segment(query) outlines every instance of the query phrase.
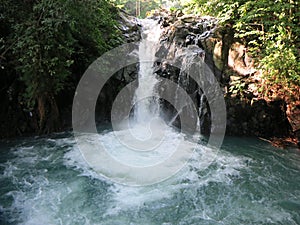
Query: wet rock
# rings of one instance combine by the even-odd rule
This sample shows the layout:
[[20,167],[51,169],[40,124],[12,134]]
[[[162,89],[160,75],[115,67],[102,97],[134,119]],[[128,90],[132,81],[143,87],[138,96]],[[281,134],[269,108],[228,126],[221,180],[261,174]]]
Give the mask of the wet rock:
[[168,54],[168,50],[166,46],[162,44],[159,48],[155,55],[158,59],[161,59],[166,58],[167,54]]
[[177,10],[175,14],[176,14],[176,17],[180,17],[184,15],[185,14],[181,11],[183,10]]
[[271,137],[275,136],[280,137],[285,136],[289,134],[290,127],[286,117],[285,110],[285,105],[284,101],[275,101],[267,102],[264,100],[259,100],[252,103],[246,99],[235,98],[229,97],[231,98],[226,98],[227,109],[227,121],[231,121],[227,125],[226,133],[232,135],[238,135],[242,134],[247,135],[253,135],[263,137]]
[[132,42],[136,42],[140,40],[141,36],[141,34],[140,29],[141,29],[140,25],[138,21],[135,17],[131,16],[124,12],[120,11],[119,13],[119,17],[118,21],[119,23],[118,28],[122,33],[125,38],[126,42],[128,43]]
[[[199,17],[191,15],[178,15],[166,15],[168,26],[163,26],[164,30],[161,40],[161,46],[156,55],[163,61],[157,67],[156,71],[159,76],[165,77],[177,83],[189,93],[195,104],[199,108],[201,103],[201,99],[202,93],[199,89],[198,85],[190,79],[187,71],[176,68],[172,65],[179,64],[187,60],[186,55],[192,56],[199,60],[204,61],[215,75],[218,81],[225,86],[227,111],[227,134],[236,135],[252,135],[266,137],[288,135],[291,129],[286,114],[286,106],[284,101],[272,101],[268,102],[263,99],[257,100],[253,99],[258,95],[252,91],[256,91],[255,83],[249,83],[246,78],[256,71],[253,68],[253,60],[248,56],[246,47],[235,40],[231,27],[219,27],[217,19],[210,17]],[[199,109],[199,117],[201,118],[201,131],[206,134],[210,134],[210,117],[209,104],[205,102],[202,109]],[[237,89],[237,94],[230,93],[230,88],[231,82],[236,82],[243,86],[237,87],[248,91],[241,91]],[[201,79],[202,86],[211,85],[207,79]],[[211,88],[209,93],[214,93],[215,89]],[[188,55],[185,51],[189,51]],[[251,91],[248,90],[250,86]]]
[[178,18],[179,20],[184,22],[187,23],[192,23],[196,21],[196,19],[194,15],[190,14],[186,15],[184,15]]
[[[195,103],[199,107],[201,95],[199,88],[195,81],[189,78],[188,71],[194,66],[183,67],[181,71],[171,65],[179,65],[183,62],[186,62],[192,59],[204,61],[206,58],[206,53],[202,47],[201,41],[204,41],[212,35],[209,25],[215,24],[217,23],[210,23],[208,19],[204,19],[191,15],[178,15],[176,16],[169,16],[164,20],[168,22],[168,26],[163,25],[164,29],[164,32],[161,38],[161,46],[156,55],[163,59],[163,61],[156,70],[156,73],[160,76],[166,77],[177,83],[188,92]],[[207,101],[202,104],[204,108],[199,112],[201,115],[201,129],[202,133],[210,134],[210,113]],[[202,86],[209,85],[209,81],[206,79],[202,79]],[[165,106],[166,110],[170,111],[169,107]],[[202,25],[203,21],[205,21],[206,25]],[[206,30],[203,32],[204,26]],[[215,63],[211,63],[212,66]],[[212,88],[210,91],[213,92]]]
[[168,20],[167,19],[163,19],[163,20],[161,24],[162,27],[168,27],[170,24]]
[[185,39],[185,44],[186,46],[189,45],[193,44],[195,41],[196,36],[194,35],[190,35],[192,34],[188,35],[187,35]]
[[177,21],[172,25],[173,27],[173,29],[180,29],[185,28],[185,24],[181,21]]
[[189,30],[186,28],[182,28],[180,29],[176,29],[175,34],[175,36],[176,40],[181,39],[185,39],[188,34],[189,34]]

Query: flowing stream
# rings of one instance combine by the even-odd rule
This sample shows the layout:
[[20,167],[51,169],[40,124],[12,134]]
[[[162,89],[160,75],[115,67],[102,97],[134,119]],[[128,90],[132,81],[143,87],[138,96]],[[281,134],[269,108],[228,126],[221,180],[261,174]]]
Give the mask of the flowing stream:
[[[129,130],[112,131],[110,127],[101,127],[100,140],[113,156],[134,166],[151,165],[155,162],[169,157],[177,147],[177,142],[182,142],[183,147],[195,144],[194,152],[181,170],[168,178],[152,185],[135,187],[116,183],[98,173],[85,161],[72,133],[60,133],[45,137],[34,137],[0,142],[0,224],[17,224],[40,225],[49,224],[78,225],[87,224],[132,225],[219,224],[300,224],[300,153],[295,149],[282,150],[271,147],[268,143],[252,138],[226,138],[221,149],[216,152],[205,145],[200,136],[188,137],[168,126],[159,118],[159,103],[155,97],[155,87],[158,81],[153,74],[153,64],[155,47],[144,40],[156,42],[160,34],[159,27],[149,20],[145,25],[144,38],[141,42],[139,54],[145,62],[140,64],[139,85],[136,91],[134,118]],[[147,140],[163,128],[163,141],[156,151],[140,152],[139,158],[129,148],[116,140],[115,134],[130,142],[129,133],[141,140]],[[211,159],[213,153],[217,156],[209,164],[204,166],[203,162]],[[150,94],[155,98],[147,98]],[[85,138],[93,139],[92,135]]]

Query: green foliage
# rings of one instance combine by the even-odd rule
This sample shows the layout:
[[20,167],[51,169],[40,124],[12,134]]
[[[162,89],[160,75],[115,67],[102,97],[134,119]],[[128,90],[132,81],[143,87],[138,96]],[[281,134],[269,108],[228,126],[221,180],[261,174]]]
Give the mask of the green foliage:
[[143,18],[147,17],[148,13],[155,9],[157,9],[161,7],[163,3],[163,1],[161,0],[112,0],[113,4],[117,7],[123,10],[124,10],[131,15],[136,16],[138,16],[137,13],[141,13],[139,17]]
[[247,89],[247,84],[242,80],[234,80],[236,81],[232,81],[231,84],[230,89],[229,87],[229,92],[236,95],[240,95],[243,99],[244,95],[244,93]]
[[[64,0],[30,0],[26,1],[8,0],[1,0],[0,13],[1,42],[0,51],[1,57],[14,68],[19,76],[20,80],[24,82],[26,90],[23,96],[27,104],[28,108],[32,109],[35,105],[38,97],[47,95],[54,96],[60,92],[65,86],[68,79],[73,72],[71,67],[75,64],[86,66],[96,58],[106,51],[121,43],[120,34],[116,28],[116,21],[114,17],[113,8],[106,0],[88,0],[84,1]],[[10,74],[7,70],[12,69],[6,66],[3,73]]]
[[300,30],[299,23],[300,21],[299,2],[292,0],[277,0],[273,1],[267,0],[254,1],[246,0],[213,0],[209,1],[201,0],[192,0],[187,7],[190,7],[190,12],[194,12],[202,14],[206,14],[218,17],[222,24],[226,24],[232,27],[235,32],[235,37],[244,40],[250,53],[257,59],[258,65],[263,71],[270,84],[277,83],[284,85],[300,85],[299,45],[300,41],[299,38]]
[[60,7],[57,1],[48,1],[46,5],[43,1],[33,5],[32,12],[28,12],[27,19],[13,27],[15,36],[17,42],[13,49],[18,61],[18,69],[22,75],[20,78],[25,84],[27,88],[26,89],[25,97],[28,101],[28,106],[33,107],[35,102],[36,97],[45,93],[53,93],[55,94],[61,90],[67,77],[71,73],[68,69],[73,62],[71,56],[73,52],[72,45],[75,41],[70,34],[68,29],[64,33],[64,27],[68,22],[68,16],[63,13],[65,9]]

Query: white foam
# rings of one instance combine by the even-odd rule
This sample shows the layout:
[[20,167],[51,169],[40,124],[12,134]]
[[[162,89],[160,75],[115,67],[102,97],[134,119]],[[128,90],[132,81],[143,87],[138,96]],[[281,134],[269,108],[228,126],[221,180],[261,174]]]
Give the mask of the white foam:
[[[230,154],[221,151],[214,163],[216,167],[214,170],[210,169],[206,176],[202,177],[196,173],[205,168],[202,168],[202,164],[197,161],[197,153],[193,157],[182,171],[169,179],[155,185],[142,187],[130,187],[116,184],[112,190],[114,193],[114,204],[107,211],[107,215],[115,215],[119,213],[133,208],[141,208],[144,204],[162,200],[163,199],[170,199],[177,193],[184,189],[189,190],[195,190],[212,182],[227,184],[227,185],[231,184],[233,177],[239,177],[239,170],[246,166],[245,160],[250,160],[245,157],[236,157]],[[207,153],[206,147],[202,146],[199,148],[204,148]]]
[[[0,209],[3,211],[20,212],[20,218],[15,217],[10,222],[20,222],[27,225],[52,224],[73,224],[79,221],[83,224],[123,224],[129,222],[125,215],[130,215],[134,212],[140,212],[151,205],[152,210],[162,210],[174,203],[174,208],[188,203],[178,201],[177,197],[181,196],[185,199],[191,199],[189,213],[180,217],[180,224],[192,224],[196,221],[203,220],[216,224],[226,224],[238,221],[237,217],[257,223],[279,223],[288,222],[292,225],[294,220],[291,214],[278,207],[267,198],[252,200],[242,198],[245,194],[241,188],[236,186],[235,181],[242,179],[240,170],[247,170],[251,158],[239,156],[220,150],[212,164],[207,169],[199,159],[210,157],[209,152],[214,151],[202,145],[197,148],[193,156],[182,171],[169,179],[155,185],[140,187],[131,187],[113,183],[92,170],[85,161],[76,145],[70,144],[66,147],[65,143],[75,143],[72,139],[54,141],[57,147],[61,144],[69,149],[64,155],[63,163],[70,171],[74,170],[78,171],[78,178],[70,177],[66,183],[48,179],[47,174],[47,169],[40,167],[40,159],[44,159],[47,164],[58,156],[48,157],[60,148],[47,147],[40,144],[36,147],[29,149],[19,147],[14,153],[17,157],[1,165],[5,167],[2,178],[11,178],[17,189],[8,193],[14,200],[10,208]],[[91,201],[86,197],[87,191],[84,187],[86,179],[79,178],[83,176],[93,179],[98,179],[109,184],[105,204],[96,201],[92,204],[99,204],[104,214],[97,214],[96,205],[87,205],[82,209],[79,202],[72,202],[73,199],[80,198],[84,201]],[[199,190],[203,191],[212,184],[220,185],[226,189],[218,196],[207,196],[199,197]],[[132,223],[156,224],[144,219]],[[214,204],[207,204],[205,197],[214,198]],[[61,158],[53,163],[54,168],[62,162]],[[98,216],[104,220],[98,223],[93,220]],[[218,212],[224,212],[224,217],[218,217]],[[227,194],[225,190],[235,189]],[[76,197],[68,200],[69,195]],[[245,208],[238,208],[242,203]],[[228,209],[230,203],[232,210]],[[261,178],[262,182],[267,178]],[[232,195],[237,199],[233,200]],[[37,159],[31,156],[35,155]],[[234,193],[236,190],[239,194]]]

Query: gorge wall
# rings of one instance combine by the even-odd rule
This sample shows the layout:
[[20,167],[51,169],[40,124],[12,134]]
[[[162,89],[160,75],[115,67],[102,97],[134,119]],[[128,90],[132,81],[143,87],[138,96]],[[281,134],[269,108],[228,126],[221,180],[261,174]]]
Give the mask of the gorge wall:
[[[264,98],[259,91],[259,87],[262,80],[261,71],[254,68],[254,60],[247,53],[246,47],[238,40],[234,38],[233,30],[229,27],[219,26],[217,19],[210,17],[203,17],[191,15],[184,15],[179,11],[172,13],[164,11],[153,15],[160,23],[164,31],[160,41],[161,47],[157,54],[158,57],[163,59],[161,63],[157,63],[156,73],[160,76],[165,77],[179,84],[188,92],[198,108],[202,108],[202,112],[198,112],[202,122],[201,130],[203,134],[208,134],[210,130],[210,111],[209,106],[195,82],[193,82],[189,75],[177,68],[172,67],[172,60],[180,55],[183,49],[192,49],[192,54],[196,54],[199,59],[204,61],[215,75],[223,90],[225,98],[227,110],[227,120],[226,135],[238,135],[255,136],[267,138],[278,137],[296,137],[300,126],[299,120],[300,116],[299,112],[294,110],[292,114],[289,110],[290,103],[281,98],[269,99]],[[205,107],[199,106],[203,103]],[[299,104],[294,109],[299,108]],[[298,140],[293,139],[295,143]]]
[[[180,11],[175,12],[159,11],[152,16],[161,26],[163,33],[160,39],[160,47],[156,54],[160,60],[156,62],[155,69],[157,76],[169,79],[184,88],[196,105],[201,122],[201,132],[209,135],[211,127],[210,107],[201,89],[193,79],[189,77],[188,70],[189,65],[186,61],[190,58],[205,62],[216,77],[224,93],[227,111],[227,118],[226,135],[232,135],[256,136],[265,138],[280,137],[297,137],[300,143],[300,102],[287,102],[283,98],[267,99],[263,98],[259,92],[259,86],[262,81],[261,72],[254,67],[254,60],[247,53],[247,48],[238,40],[234,38],[234,32],[230,27],[220,26],[215,18],[190,15],[185,15]],[[0,113],[0,137],[11,137],[35,133],[38,128],[36,113],[32,113],[22,110],[22,105],[17,98],[21,83],[16,81],[0,98],[2,109]],[[110,120],[110,113],[113,101],[121,89],[137,78],[139,64],[135,64],[119,70],[105,85],[99,96],[96,109],[96,122],[100,124]],[[140,40],[141,28],[137,19],[123,12],[119,12],[119,29],[127,43],[137,42]],[[71,117],[72,101],[74,94],[74,88],[69,90],[63,90],[56,99],[61,119],[59,130],[71,128]],[[173,107],[166,102],[162,101],[162,108],[171,119],[176,113]],[[172,60],[183,60],[186,68],[180,69],[172,66]],[[79,74],[69,85],[76,86],[80,78]],[[175,118],[173,125],[179,126],[179,118]]]
[[[247,54],[247,50],[241,42],[234,38],[234,34],[231,28],[219,26],[216,18],[190,15],[183,15],[180,11],[172,13],[165,11],[161,11],[152,17],[161,25],[163,33],[160,39],[160,46],[156,54],[158,60],[155,64],[156,76],[169,79],[183,88],[190,96],[196,106],[201,123],[200,129],[203,134],[209,135],[211,127],[210,107],[201,89],[185,70],[191,65],[184,64],[182,70],[171,65],[174,60],[187,61],[189,57],[206,63],[217,79],[224,93],[227,117],[226,135],[249,136],[255,136],[270,139],[274,137],[296,137],[300,124],[295,118],[299,118],[296,113],[289,113],[289,103],[280,98],[272,100],[263,98],[259,92],[259,85],[262,81],[260,71],[255,69],[254,60]],[[123,68],[110,78],[99,95],[96,110],[96,121],[99,125],[105,121],[109,122],[112,103],[119,92],[123,88],[129,83],[137,79],[139,63]],[[139,42],[141,33],[141,27],[137,19],[121,12],[119,20],[120,24],[119,28],[122,32],[127,43]],[[175,108],[165,101],[162,101],[162,108],[171,120],[176,114]],[[180,118],[175,118],[173,125],[179,126]]]

